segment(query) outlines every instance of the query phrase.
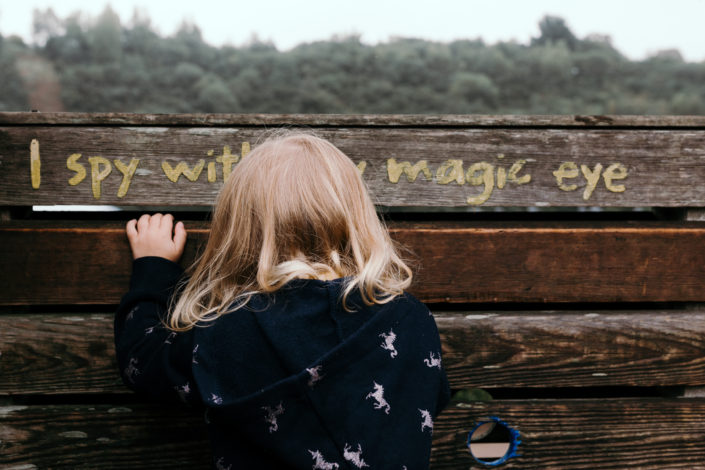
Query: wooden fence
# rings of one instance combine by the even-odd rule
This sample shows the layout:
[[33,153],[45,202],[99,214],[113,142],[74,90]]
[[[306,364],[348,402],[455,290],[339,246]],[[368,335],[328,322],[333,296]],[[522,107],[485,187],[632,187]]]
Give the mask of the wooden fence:
[[[478,423],[497,416],[521,437],[516,453],[503,466],[522,469],[667,468],[705,468],[705,211],[705,117],[591,116],[503,116],[163,115],[0,113],[0,464],[6,468],[208,468],[209,452],[202,418],[181,410],[143,402],[122,385],[114,358],[111,314],[128,284],[131,262],[123,222],[145,210],[175,210],[191,231],[183,264],[191,262],[208,233],[207,211],[223,181],[237,162],[275,128],[306,128],[333,142],[355,161],[394,238],[409,248],[418,269],[411,291],[430,306],[441,331],[445,364],[453,390],[482,389],[486,398],[453,402],[436,421],[432,462],[433,469],[484,468],[467,449],[468,432]],[[97,212],[37,210],[37,206],[95,205]],[[100,208],[120,205],[120,213]]]

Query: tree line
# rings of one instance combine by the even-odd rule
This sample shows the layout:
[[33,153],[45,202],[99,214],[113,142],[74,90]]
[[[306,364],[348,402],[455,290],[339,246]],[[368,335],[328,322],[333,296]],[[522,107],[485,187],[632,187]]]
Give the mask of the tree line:
[[329,40],[302,44],[280,52],[273,44],[253,38],[247,45],[215,47],[205,43],[197,26],[185,23],[174,35],[165,38],[156,32],[148,18],[136,14],[128,24],[122,24],[117,14],[108,7],[97,17],[88,21],[78,14],[59,19],[52,10],[35,11],[33,44],[25,44],[18,36],[0,37],[0,110],[19,111],[41,106],[69,111],[160,113],[326,113],[641,114],[705,114],[705,62],[685,62],[677,50],[662,51],[642,61],[631,61],[613,47],[608,36],[596,35],[577,38],[561,17],[545,16],[539,23],[540,34],[527,45],[512,41],[487,44],[480,39],[439,42],[410,38],[398,38],[374,45],[363,44],[358,36],[333,37]]

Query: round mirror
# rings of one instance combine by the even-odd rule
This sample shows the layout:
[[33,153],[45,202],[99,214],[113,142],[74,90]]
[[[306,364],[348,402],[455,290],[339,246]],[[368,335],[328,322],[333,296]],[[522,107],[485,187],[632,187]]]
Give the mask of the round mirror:
[[467,444],[471,454],[478,462],[489,466],[498,465],[504,462],[515,455],[516,449],[519,443],[519,433],[508,426],[505,422],[498,418],[488,418],[490,420],[479,422],[469,434]]

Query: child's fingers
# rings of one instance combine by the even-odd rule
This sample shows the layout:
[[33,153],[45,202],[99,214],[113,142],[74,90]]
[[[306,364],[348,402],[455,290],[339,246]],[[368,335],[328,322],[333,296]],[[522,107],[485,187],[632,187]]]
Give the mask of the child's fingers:
[[183,249],[187,237],[187,233],[184,226],[183,222],[178,222],[174,229],[174,243],[175,247],[179,250],[179,253],[181,253]]
[[137,231],[136,227],[137,221],[136,219],[131,219],[133,220],[128,221],[126,225],[126,233],[129,240],[131,240],[135,237],[137,236]]
[[137,224],[137,231],[140,232],[144,232],[148,229],[150,221],[150,217],[148,214],[144,214],[138,219]]
[[157,229],[159,229],[161,225],[162,215],[161,213],[157,213],[153,215],[152,216],[150,220],[150,227]]
[[137,259],[142,257],[151,256],[162,257],[177,262],[183,252],[186,239],[186,231],[183,223],[179,222],[174,227],[174,217],[170,214],[162,214],[158,213],[152,215],[144,214],[137,220],[130,220],[126,225],[127,234],[133,254],[133,258]]
[[163,231],[167,232],[170,236],[172,232],[173,222],[173,216],[170,214],[165,214],[161,219],[160,225],[160,229]]

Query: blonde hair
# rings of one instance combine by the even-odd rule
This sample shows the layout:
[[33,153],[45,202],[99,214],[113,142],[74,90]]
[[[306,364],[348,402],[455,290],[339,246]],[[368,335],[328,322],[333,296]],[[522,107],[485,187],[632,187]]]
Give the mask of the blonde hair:
[[385,227],[379,219],[358,169],[344,153],[326,140],[305,133],[291,133],[269,139],[259,145],[235,167],[217,197],[208,242],[202,254],[191,269],[191,275],[172,310],[167,324],[171,330],[184,331],[244,306],[254,294],[274,292],[294,278],[328,280],[346,277],[342,298],[343,305],[351,292],[357,287],[365,304],[386,303],[402,293],[411,283],[412,273],[400,256]]

